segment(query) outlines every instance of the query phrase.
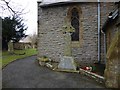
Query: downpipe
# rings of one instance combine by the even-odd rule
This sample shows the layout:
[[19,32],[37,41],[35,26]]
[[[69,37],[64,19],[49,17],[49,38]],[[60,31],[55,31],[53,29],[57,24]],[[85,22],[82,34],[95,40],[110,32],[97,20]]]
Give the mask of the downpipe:
[[100,63],[100,0],[98,0],[98,63]]

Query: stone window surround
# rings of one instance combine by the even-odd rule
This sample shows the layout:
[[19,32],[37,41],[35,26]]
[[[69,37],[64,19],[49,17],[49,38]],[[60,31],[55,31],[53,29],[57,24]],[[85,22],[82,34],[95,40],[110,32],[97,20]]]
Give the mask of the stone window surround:
[[83,39],[83,22],[82,24],[83,20],[82,11],[80,7],[81,6],[75,5],[74,6],[70,6],[68,9],[67,18],[69,22],[71,22],[71,18],[72,14],[71,12],[73,8],[76,8],[78,10],[79,16],[79,25],[80,23],[79,28],[79,41],[73,41],[71,42],[71,46],[72,48],[77,47],[82,47]]

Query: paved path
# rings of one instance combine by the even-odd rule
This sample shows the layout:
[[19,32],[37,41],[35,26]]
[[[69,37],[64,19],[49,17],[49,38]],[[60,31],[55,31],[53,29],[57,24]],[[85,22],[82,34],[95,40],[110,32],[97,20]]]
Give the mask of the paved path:
[[56,72],[44,67],[40,67],[37,63],[36,58],[36,56],[32,56],[27,58],[19,60],[18,60],[10,64],[6,67],[3,70],[3,88],[104,88],[104,87],[97,83],[93,80],[79,74],[75,73]]

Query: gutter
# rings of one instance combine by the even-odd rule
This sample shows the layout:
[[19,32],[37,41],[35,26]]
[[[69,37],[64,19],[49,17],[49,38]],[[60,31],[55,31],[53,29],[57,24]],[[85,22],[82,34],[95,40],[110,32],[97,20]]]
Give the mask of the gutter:
[[100,63],[100,0],[98,0],[98,63]]

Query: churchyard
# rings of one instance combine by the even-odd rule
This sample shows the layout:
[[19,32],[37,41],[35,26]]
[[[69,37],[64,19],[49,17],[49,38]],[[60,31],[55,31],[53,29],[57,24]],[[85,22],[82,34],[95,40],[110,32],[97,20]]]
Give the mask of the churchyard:
[[2,60],[1,59],[0,61],[2,61],[2,68],[3,67],[12,62],[18,59],[20,59],[33,55],[37,54],[37,53],[36,49],[27,49],[25,50],[16,50],[12,51],[16,54],[11,54],[7,51],[3,51],[2,54]]
[[[57,2],[47,3],[46,0],[42,0],[37,2],[38,6],[38,33],[36,41],[36,47],[30,47],[29,49],[24,44],[19,47],[16,43],[17,49],[16,51],[15,46],[14,38],[7,42],[8,46],[7,51],[2,51],[2,66],[4,75],[3,84],[3,88],[8,87],[36,87],[34,88],[43,87],[57,87],[71,87],[71,83],[75,88],[77,84],[80,88],[80,85],[84,84],[84,87],[88,87],[89,85],[86,84],[87,81],[84,83],[83,82],[86,78],[93,79],[103,86],[107,88],[120,88],[120,60],[119,62],[120,42],[119,40],[120,36],[120,2],[104,2],[106,3],[98,2],[88,3],[78,2],[74,2],[70,0],[69,3],[63,0],[62,2]],[[76,73],[82,76],[77,78],[80,82],[79,84],[74,77],[70,84],[68,82],[62,83],[65,78],[70,78],[66,80],[68,81],[70,80],[73,75],[66,77],[64,73]],[[85,79],[82,81],[79,79],[85,76]],[[52,74],[50,75],[51,72],[54,73],[60,73],[54,75]],[[49,72],[45,69],[51,70]],[[54,80],[55,84],[51,82]],[[12,77],[13,71],[14,73],[13,77]],[[25,83],[29,81],[31,83]],[[59,82],[58,85],[55,83]],[[19,48],[22,46],[24,48]],[[94,84],[96,88],[97,85]],[[12,62],[16,60],[16,62]],[[67,85],[64,84],[69,84]]]

